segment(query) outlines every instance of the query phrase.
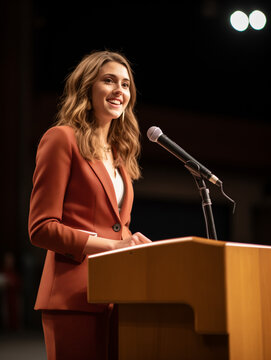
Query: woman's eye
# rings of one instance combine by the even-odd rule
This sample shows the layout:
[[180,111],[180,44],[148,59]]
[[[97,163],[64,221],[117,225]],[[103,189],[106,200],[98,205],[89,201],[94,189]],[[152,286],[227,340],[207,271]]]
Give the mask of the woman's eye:
[[105,80],[105,83],[111,83],[114,81],[110,78],[105,78],[104,82]]
[[129,83],[124,83],[121,85],[125,88],[129,88]]

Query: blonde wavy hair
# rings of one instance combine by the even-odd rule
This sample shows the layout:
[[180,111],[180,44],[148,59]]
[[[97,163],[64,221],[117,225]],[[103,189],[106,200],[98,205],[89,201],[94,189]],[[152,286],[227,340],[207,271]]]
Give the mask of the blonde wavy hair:
[[117,156],[114,160],[116,168],[122,162],[133,181],[141,177],[140,170],[138,163],[138,159],[140,152],[140,133],[138,123],[134,113],[134,108],[136,100],[136,89],[132,70],[129,62],[124,55],[117,52],[107,51],[96,51],[84,57],[71,74],[67,77],[63,94],[60,101],[56,124],[57,126],[64,125],[69,125],[74,129],[78,147],[81,154],[87,160],[101,159],[101,150],[97,134],[97,124],[92,113],[91,104],[91,93],[92,87],[97,78],[100,68],[108,62],[113,61],[121,64],[125,66],[128,72],[130,80],[130,99],[124,113],[118,118],[112,120],[108,135],[107,141],[116,151]]

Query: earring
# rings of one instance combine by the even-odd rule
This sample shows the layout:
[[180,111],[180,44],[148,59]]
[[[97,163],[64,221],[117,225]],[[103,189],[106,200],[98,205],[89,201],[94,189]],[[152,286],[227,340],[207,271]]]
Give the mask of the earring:
[[124,110],[121,116],[121,120],[123,124],[124,123],[125,117],[125,110]]
[[91,107],[91,103],[92,102],[88,101],[86,109],[89,111],[90,109],[91,111],[92,105]]

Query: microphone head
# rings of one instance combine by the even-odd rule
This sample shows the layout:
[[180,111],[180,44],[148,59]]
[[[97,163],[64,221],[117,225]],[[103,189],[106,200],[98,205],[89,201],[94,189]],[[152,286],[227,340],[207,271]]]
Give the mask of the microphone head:
[[159,127],[153,126],[149,128],[147,132],[147,135],[150,141],[155,142],[157,142],[158,138],[163,134],[162,130]]

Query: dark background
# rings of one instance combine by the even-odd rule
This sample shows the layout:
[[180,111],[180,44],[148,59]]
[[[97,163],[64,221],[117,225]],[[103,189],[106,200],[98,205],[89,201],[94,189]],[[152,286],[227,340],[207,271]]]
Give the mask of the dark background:
[[[15,262],[14,268],[20,279],[19,293],[23,301],[20,305],[19,327],[38,328],[39,321],[32,309],[42,268],[45,251],[32,247],[29,242],[27,230],[28,206],[37,145],[42,134],[54,121],[59,97],[62,92],[65,78],[86,53],[96,50],[110,49],[123,52],[131,62],[139,95],[136,110],[142,134],[142,154],[140,160],[143,178],[135,184],[135,200],[131,230],[140,230],[154,240],[192,235],[206,237],[205,227],[200,197],[193,179],[181,162],[156,144],[148,142],[146,132],[150,126],[158,126],[171,138],[223,180],[225,192],[237,202],[236,214],[232,215],[232,206],[214,185],[208,183],[212,200],[216,229],[220,240],[271,245],[269,224],[271,215],[270,172],[270,141],[271,137],[270,100],[270,76],[271,6],[269,1],[224,1],[206,0],[191,2],[133,2],[121,1],[96,3],[91,1],[59,2],[22,0],[5,2],[1,10],[1,195],[2,202],[1,249],[1,268],[3,273],[7,254],[11,254]],[[263,10],[267,17],[267,25],[261,32],[250,28],[242,33],[234,30],[229,23],[230,14],[239,8],[248,14],[255,9]]]

